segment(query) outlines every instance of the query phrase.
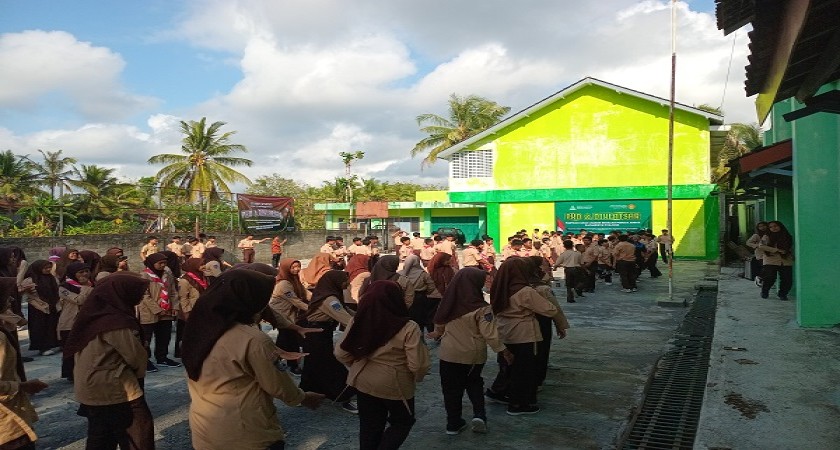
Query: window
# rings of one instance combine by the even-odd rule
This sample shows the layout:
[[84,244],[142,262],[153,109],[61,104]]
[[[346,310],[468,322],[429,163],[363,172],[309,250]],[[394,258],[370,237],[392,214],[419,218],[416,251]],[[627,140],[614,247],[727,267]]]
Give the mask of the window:
[[459,152],[453,155],[450,164],[450,178],[487,178],[492,177],[493,165],[493,150],[489,149],[481,149],[483,150],[465,151]]

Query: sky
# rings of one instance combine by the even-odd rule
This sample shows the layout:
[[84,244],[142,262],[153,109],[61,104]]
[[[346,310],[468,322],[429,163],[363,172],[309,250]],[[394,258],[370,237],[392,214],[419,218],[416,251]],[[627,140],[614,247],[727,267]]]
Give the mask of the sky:
[[[236,131],[232,142],[245,145],[254,166],[238,169],[250,178],[274,174],[316,186],[345,173],[339,152],[362,150],[366,157],[353,165],[354,174],[378,180],[446,184],[447,161],[421,168],[422,156],[410,157],[410,151],[422,137],[415,117],[426,112],[446,116],[449,95],[479,95],[518,111],[588,76],[667,99],[669,95],[671,50],[671,1],[643,0],[560,1],[458,0],[148,0],[129,2],[106,0],[0,0],[0,149],[39,159],[38,150],[61,151],[83,163],[115,168],[119,177],[130,179],[154,175],[160,167],[146,163],[155,154],[180,152],[180,120],[226,121],[223,131]],[[715,25],[714,0],[677,1],[677,101],[689,105],[706,104],[723,108],[727,123],[755,122],[754,99],[745,97],[743,85],[748,54],[746,28],[726,37]]]

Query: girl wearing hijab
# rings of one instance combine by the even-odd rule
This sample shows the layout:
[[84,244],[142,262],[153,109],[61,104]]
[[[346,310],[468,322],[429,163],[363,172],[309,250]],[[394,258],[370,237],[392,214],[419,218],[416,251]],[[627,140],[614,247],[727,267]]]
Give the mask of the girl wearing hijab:
[[66,275],[66,269],[69,264],[76,262],[84,262],[78,250],[76,249],[66,249],[59,260],[55,263],[54,270],[54,274],[57,280],[63,280]]
[[81,308],[64,347],[64,357],[75,358],[74,377],[75,398],[80,404],[78,415],[88,418],[87,448],[104,449],[114,449],[118,446],[123,449],[154,449],[153,418],[145,400],[142,383],[145,373],[147,354],[141,341],[141,329],[135,314],[135,307],[148,289],[149,281],[133,273],[116,273],[105,278],[94,288]]
[[356,314],[335,350],[335,356],[350,369],[346,383],[358,390],[360,450],[399,449],[416,421],[414,399],[416,383],[422,380],[429,369],[431,362],[419,326],[409,319],[400,286],[392,281],[376,281],[371,284],[364,295]]
[[99,281],[110,274],[120,271],[128,271],[127,260],[127,256],[120,256],[107,254],[100,259],[100,270],[94,278],[95,282]]
[[62,257],[66,251],[66,247],[54,247],[49,250],[48,261],[55,263],[59,261]]
[[212,282],[216,278],[220,276],[222,272],[222,268],[225,263],[222,259],[224,253],[224,249],[217,247],[212,247],[205,250],[201,259],[204,273],[206,278]]
[[[35,449],[34,442],[38,439],[31,425],[39,419],[35,410],[28,397],[42,390],[48,386],[39,380],[26,380],[23,363],[19,348],[16,344],[16,336],[0,323],[0,448],[7,449]],[[10,297],[16,290],[16,278],[4,277],[0,287],[0,312],[5,312],[9,306]]]
[[757,286],[760,287],[762,282],[761,275],[763,264],[763,258],[764,254],[762,250],[758,248],[762,243],[767,244],[768,226],[768,222],[758,222],[755,227],[755,233],[746,241],[745,245],[754,249],[754,258],[750,261],[751,271],[754,276],[753,278]]
[[447,416],[446,433],[454,436],[467,428],[467,423],[462,417],[462,399],[465,391],[472,404],[473,414],[471,425],[474,432],[485,433],[487,429],[487,419],[484,397],[484,383],[481,374],[487,359],[487,345],[508,362],[513,361],[513,355],[500,340],[491,306],[484,299],[483,289],[487,274],[484,270],[474,267],[465,267],[456,273],[446,291],[434,318],[435,330],[429,337],[440,338],[439,352],[441,384]]
[[[157,364],[166,367],[180,367],[181,364],[168,358],[168,349],[171,338],[172,328],[172,322],[175,312],[174,305],[177,298],[177,292],[170,278],[171,276],[166,273],[167,265],[167,257],[163,252],[150,254],[144,261],[145,268],[141,275],[150,281],[149,287],[138,307],[138,314],[147,348],[149,348],[153,336],[155,343],[154,354]],[[159,369],[152,363],[150,358],[147,365],[147,372],[155,372]],[[151,359],[152,353],[149,349],[149,356]]]
[[[308,308],[308,292],[304,287],[299,278],[301,267],[300,261],[292,258],[285,258],[280,261],[278,265],[274,288],[268,305],[274,313],[282,315],[294,324],[304,315]],[[279,328],[277,333],[276,346],[286,351],[299,352],[301,345],[301,335],[293,329],[285,328]],[[301,370],[298,365],[297,361],[287,361],[290,371],[293,375],[301,375]]]
[[532,265],[524,258],[508,258],[500,267],[491,287],[490,293],[492,309],[502,341],[514,356],[512,364],[508,364],[504,358],[499,358],[500,371],[492,386],[485,394],[491,399],[508,402],[507,414],[512,415],[535,414],[541,409],[537,406],[537,343],[543,340],[535,314],[552,317],[558,314],[558,309],[530,286],[528,276]]
[[434,255],[428,265],[427,270],[435,284],[436,287],[439,292],[444,293],[455,274],[454,270],[450,264],[451,255],[443,252],[439,252]]
[[91,273],[90,278],[91,280],[95,280],[96,276],[101,270],[101,256],[97,253],[93,251],[87,250],[80,250],[79,254],[82,260],[89,268]]
[[792,287],[793,266],[794,260],[793,237],[782,223],[778,221],[769,221],[768,226],[768,231],[766,243],[761,243],[757,248],[763,251],[764,255],[763,259],[761,297],[765,299],[769,297],[769,291],[775,283],[778,275],[780,281],[778,291],[778,298],[784,301],[789,300],[787,296]]
[[399,273],[407,278],[414,293],[412,304],[408,304],[410,317],[420,326],[421,330],[434,331],[434,326],[433,319],[442,295],[438,290],[434,282],[428,272],[423,269],[420,258],[412,253],[405,259],[403,270]]
[[176,330],[174,353],[175,358],[181,358],[181,343],[185,326],[200,296],[208,287],[209,283],[201,268],[201,260],[194,258],[187,258],[182,267],[183,275],[179,278],[178,283],[179,303],[180,307],[177,313]]
[[[59,294],[61,310],[57,327],[59,335],[61,341],[66,343],[80,309],[93,289],[90,279],[91,272],[88,266],[83,263],[76,262],[68,265],[66,269],[66,278],[59,286]],[[73,358],[70,356],[62,359],[61,377],[73,381]]]
[[539,314],[535,316],[539,324],[542,340],[537,343],[537,385],[542,386],[547,374],[552,335],[552,323],[560,340],[565,338],[569,324],[564,313],[551,288],[551,279],[545,271],[545,258],[541,256],[531,256],[526,259],[532,264],[529,274],[529,282],[531,287],[557,308],[558,313],[550,318]]
[[371,256],[367,255],[359,254],[350,259],[345,270],[349,273],[350,293],[350,302],[346,305],[352,309],[356,309],[358,304],[360,288],[364,282],[371,274],[372,260]]
[[42,356],[50,356],[57,352],[59,345],[57,329],[59,318],[59,299],[58,284],[52,273],[54,263],[44,260],[37,260],[30,265],[19,287],[21,293],[28,297],[28,322],[30,346],[29,351],[39,351]]
[[332,258],[330,254],[326,253],[318,253],[312,258],[307,267],[300,272],[300,277],[305,286],[310,289],[315,287],[322,276],[329,271],[332,270],[331,265]]
[[[12,246],[10,247],[0,247],[0,277],[9,277],[16,278],[18,284],[22,281],[28,268],[28,263],[24,251],[19,247]],[[22,305],[20,293],[16,289],[10,294],[12,298],[11,307],[12,311],[16,314],[22,316]]]
[[399,264],[399,257],[395,255],[384,255],[379,257],[371,270],[371,275],[363,282],[359,291],[360,301],[368,286],[374,281],[381,281],[385,280],[397,282],[403,290],[405,302],[408,308],[413,304],[414,296],[414,289],[412,284],[407,277],[397,272]]
[[274,283],[272,277],[250,270],[231,270],[221,275],[204,293],[192,312],[184,333],[183,346],[184,362],[188,377],[187,381],[191,400],[189,419],[193,447],[201,450],[226,449],[260,450],[284,448],[285,435],[279,421],[273,399],[277,398],[291,406],[302,405],[311,409],[317,408],[323,396],[299,389],[287,373],[276,368],[274,364],[277,359],[276,348],[270,338],[255,325],[268,302]]
[[333,352],[333,332],[338,324],[348,325],[352,317],[342,304],[343,294],[348,284],[348,273],[343,271],[330,270],[321,277],[312,293],[307,312],[300,320],[300,326],[323,329],[322,332],[307,334],[303,340],[303,351],[308,354],[303,368],[300,385],[302,389],[322,393],[335,402],[340,402],[343,409],[353,413],[357,412],[356,406],[349,400],[355,393],[355,389],[346,386],[347,368],[336,359]]

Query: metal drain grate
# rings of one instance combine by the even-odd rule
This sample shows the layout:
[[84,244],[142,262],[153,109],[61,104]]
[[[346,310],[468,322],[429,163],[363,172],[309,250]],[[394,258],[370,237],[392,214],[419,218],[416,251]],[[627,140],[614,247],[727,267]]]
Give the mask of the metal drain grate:
[[672,348],[660,358],[649,380],[642,405],[635,416],[619,447],[625,449],[691,449],[694,442],[706,384],[714,325],[717,296],[717,289],[700,289],[685,318],[672,339]]

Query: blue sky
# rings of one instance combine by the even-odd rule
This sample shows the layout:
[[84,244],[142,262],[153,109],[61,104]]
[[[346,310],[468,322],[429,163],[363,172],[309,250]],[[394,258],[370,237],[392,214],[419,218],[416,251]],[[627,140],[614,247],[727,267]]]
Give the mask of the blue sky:
[[[125,178],[153,175],[157,168],[144,163],[152,155],[179,149],[178,120],[222,120],[249,149],[256,166],[245,171],[251,178],[274,173],[315,184],[341,174],[339,152],[362,149],[368,156],[356,166],[361,175],[380,179],[443,182],[447,174],[445,161],[420,171],[420,160],[407,154],[421,137],[413,118],[427,112],[443,114],[449,93],[481,95],[518,110],[588,75],[658,96],[668,96],[670,1],[605,0],[600,2],[502,1],[473,2],[384,0],[147,0],[140,2],[88,1],[0,1],[0,147],[22,154],[61,149],[83,162],[115,167]],[[743,97],[743,70],[747,53],[744,29],[727,38],[715,29],[713,0],[679,2],[678,61],[678,102],[719,104],[725,83],[728,96],[723,106],[729,121],[752,121],[752,101]],[[733,38],[736,42],[730,78],[726,78]]]

